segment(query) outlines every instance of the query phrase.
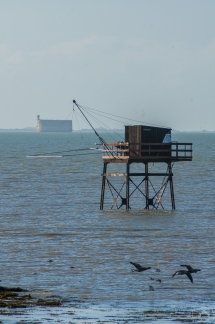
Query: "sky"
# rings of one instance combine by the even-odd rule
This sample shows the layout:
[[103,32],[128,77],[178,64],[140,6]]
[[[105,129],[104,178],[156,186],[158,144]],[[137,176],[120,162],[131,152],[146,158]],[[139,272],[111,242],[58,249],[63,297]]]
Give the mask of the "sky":
[[[73,111],[73,98],[81,105],[100,111],[146,123],[163,126],[182,131],[215,131],[215,0],[63,0],[0,0],[0,129],[13,128],[36,127],[37,114],[42,119],[73,119],[73,129],[90,127],[79,116],[77,110]],[[104,121],[111,128],[122,128],[124,124],[113,120]]]

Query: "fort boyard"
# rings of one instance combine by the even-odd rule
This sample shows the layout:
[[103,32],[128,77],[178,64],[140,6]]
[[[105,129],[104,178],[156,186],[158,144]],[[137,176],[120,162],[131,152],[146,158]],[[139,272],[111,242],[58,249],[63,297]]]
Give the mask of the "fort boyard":
[[36,131],[39,132],[72,132],[72,120],[56,120],[40,119],[40,115],[37,115],[37,122]]

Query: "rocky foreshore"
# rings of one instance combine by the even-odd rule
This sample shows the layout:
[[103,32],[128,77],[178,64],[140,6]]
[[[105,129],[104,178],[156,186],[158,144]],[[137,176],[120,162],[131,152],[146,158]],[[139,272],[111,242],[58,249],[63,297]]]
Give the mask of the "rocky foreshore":
[[13,308],[25,308],[31,306],[60,306],[63,300],[60,296],[51,296],[42,298],[38,298],[38,297],[31,294],[29,290],[23,289],[19,287],[6,287],[0,286],[0,307]]

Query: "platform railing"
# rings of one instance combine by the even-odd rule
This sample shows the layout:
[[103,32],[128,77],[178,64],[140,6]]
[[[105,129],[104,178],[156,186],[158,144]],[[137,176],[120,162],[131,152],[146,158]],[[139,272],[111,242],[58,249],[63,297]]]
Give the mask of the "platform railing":
[[137,143],[120,142],[116,143],[106,143],[110,149],[104,149],[103,152],[111,158],[109,159],[114,159],[114,157],[118,158],[122,157],[126,157],[132,160],[134,159],[149,160],[147,159],[154,160],[168,160],[168,159],[177,161],[184,160],[192,160],[192,143],[180,143],[176,142],[166,143]]

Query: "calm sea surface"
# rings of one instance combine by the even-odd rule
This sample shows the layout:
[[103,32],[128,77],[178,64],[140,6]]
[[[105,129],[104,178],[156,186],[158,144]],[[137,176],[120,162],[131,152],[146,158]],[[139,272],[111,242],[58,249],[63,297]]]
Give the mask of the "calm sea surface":
[[[2,286],[15,286],[68,297],[76,297],[87,304],[89,309],[93,309],[93,305],[106,305],[112,309],[133,307],[138,311],[158,309],[162,311],[168,309],[206,309],[215,315],[215,163],[215,133],[174,133],[171,137],[179,142],[193,142],[193,161],[177,163],[173,166],[176,210],[171,211],[169,185],[163,197],[164,210],[144,210],[144,202],[140,195],[131,199],[131,210],[112,208],[112,196],[108,187],[105,193],[105,204],[103,212],[99,210],[101,186],[101,175],[103,166],[101,153],[82,149],[94,147],[98,140],[93,133],[6,133],[0,132],[0,209],[1,225],[0,229],[1,257],[0,261]],[[171,276],[177,270],[182,269],[181,264],[189,264],[203,271],[193,274],[193,285],[186,276]],[[29,154],[52,153],[56,155],[71,155],[60,158],[25,158]],[[142,273],[132,273],[130,261],[137,262],[144,266],[152,268]],[[124,179],[114,180],[119,189]],[[160,184],[156,180],[154,185],[158,189],[164,179],[160,179]],[[150,165],[150,171],[158,170],[157,166]],[[137,164],[134,169],[143,171],[142,166]],[[161,284],[149,278],[162,279]],[[104,140],[114,140],[104,134]],[[166,165],[160,165],[162,171],[166,171]],[[124,165],[116,166],[124,172]],[[153,285],[154,291],[149,291],[149,285]],[[212,322],[215,317],[208,319],[207,323]],[[1,320],[10,320],[1,316]],[[114,135],[117,140],[122,139]],[[155,272],[158,267],[161,271]]]

